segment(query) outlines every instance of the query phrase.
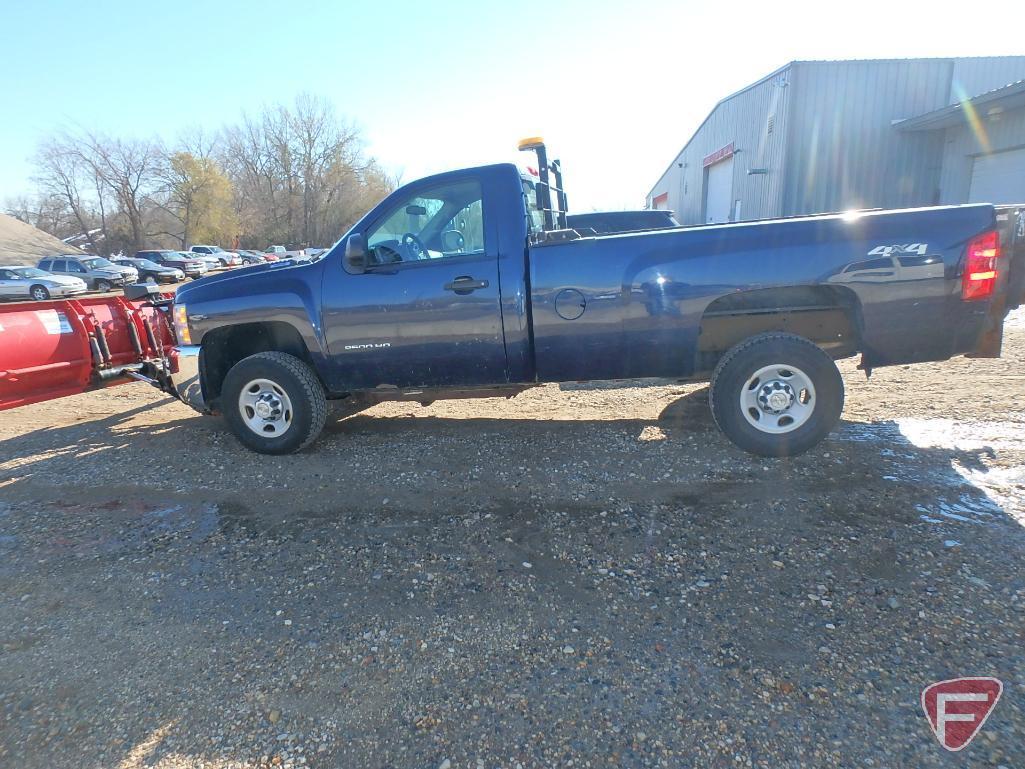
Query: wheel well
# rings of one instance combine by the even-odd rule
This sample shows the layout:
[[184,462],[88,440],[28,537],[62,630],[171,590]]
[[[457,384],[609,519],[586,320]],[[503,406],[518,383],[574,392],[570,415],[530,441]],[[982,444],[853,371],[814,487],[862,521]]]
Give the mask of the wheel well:
[[225,376],[236,363],[249,356],[261,352],[276,351],[290,354],[313,365],[307,346],[296,328],[286,322],[274,321],[234,325],[213,330],[204,335],[202,342],[202,384],[207,403],[216,406]]
[[697,352],[696,371],[712,370],[723,354],[736,344],[753,335],[774,331],[790,332],[809,339],[835,359],[854,355],[861,347],[861,309],[857,296],[847,288],[827,286],[794,286],[734,292],[716,299],[706,308],[701,321]]

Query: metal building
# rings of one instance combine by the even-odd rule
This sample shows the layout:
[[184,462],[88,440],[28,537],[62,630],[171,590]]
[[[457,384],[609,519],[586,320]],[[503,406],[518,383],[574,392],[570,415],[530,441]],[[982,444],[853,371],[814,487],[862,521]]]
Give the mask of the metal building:
[[966,202],[1025,202],[1025,56],[969,58],[792,62],[718,103],[647,195],[647,207],[673,210],[683,224],[736,221],[863,208],[890,208]]

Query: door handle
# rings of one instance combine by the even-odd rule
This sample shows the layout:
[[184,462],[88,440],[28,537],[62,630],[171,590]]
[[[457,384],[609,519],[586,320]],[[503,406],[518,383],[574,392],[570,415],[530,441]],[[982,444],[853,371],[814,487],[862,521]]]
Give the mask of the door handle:
[[469,276],[461,276],[450,282],[444,285],[444,289],[462,295],[468,294],[475,290],[489,287],[489,280],[476,280]]

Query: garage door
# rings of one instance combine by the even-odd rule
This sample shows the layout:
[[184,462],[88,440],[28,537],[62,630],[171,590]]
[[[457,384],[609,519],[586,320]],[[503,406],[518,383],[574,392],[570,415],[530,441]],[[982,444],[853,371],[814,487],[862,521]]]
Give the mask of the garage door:
[[706,223],[713,223],[726,222],[730,220],[732,200],[733,158],[731,157],[707,167],[706,196]]
[[1010,203],[1025,203],[1025,149],[1018,149],[975,158],[973,167],[969,197],[969,202]]

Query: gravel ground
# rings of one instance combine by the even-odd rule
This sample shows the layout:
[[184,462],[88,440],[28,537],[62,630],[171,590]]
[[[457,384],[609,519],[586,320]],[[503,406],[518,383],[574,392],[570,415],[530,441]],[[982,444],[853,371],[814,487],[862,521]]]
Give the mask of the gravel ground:
[[[759,460],[733,449],[713,428],[702,385],[541,388],[509,400],[384,405],[333,424],[309,451],[273,459],[241,450],[218,419],[200,417],[144,385],[130,385],[0,414],[0,767],[426,767],[872,767],[1025,766],[1025,324],[1019,313],[1008,331],[1004,358],[881,369],[868,382],[845,361],[848,401],[841,427],[815,450],[794,460]],[[940,750],[918,706],[919,690],[929,682],[961,675],[996,675],[1005,693],[979,738],[961,755]]]

